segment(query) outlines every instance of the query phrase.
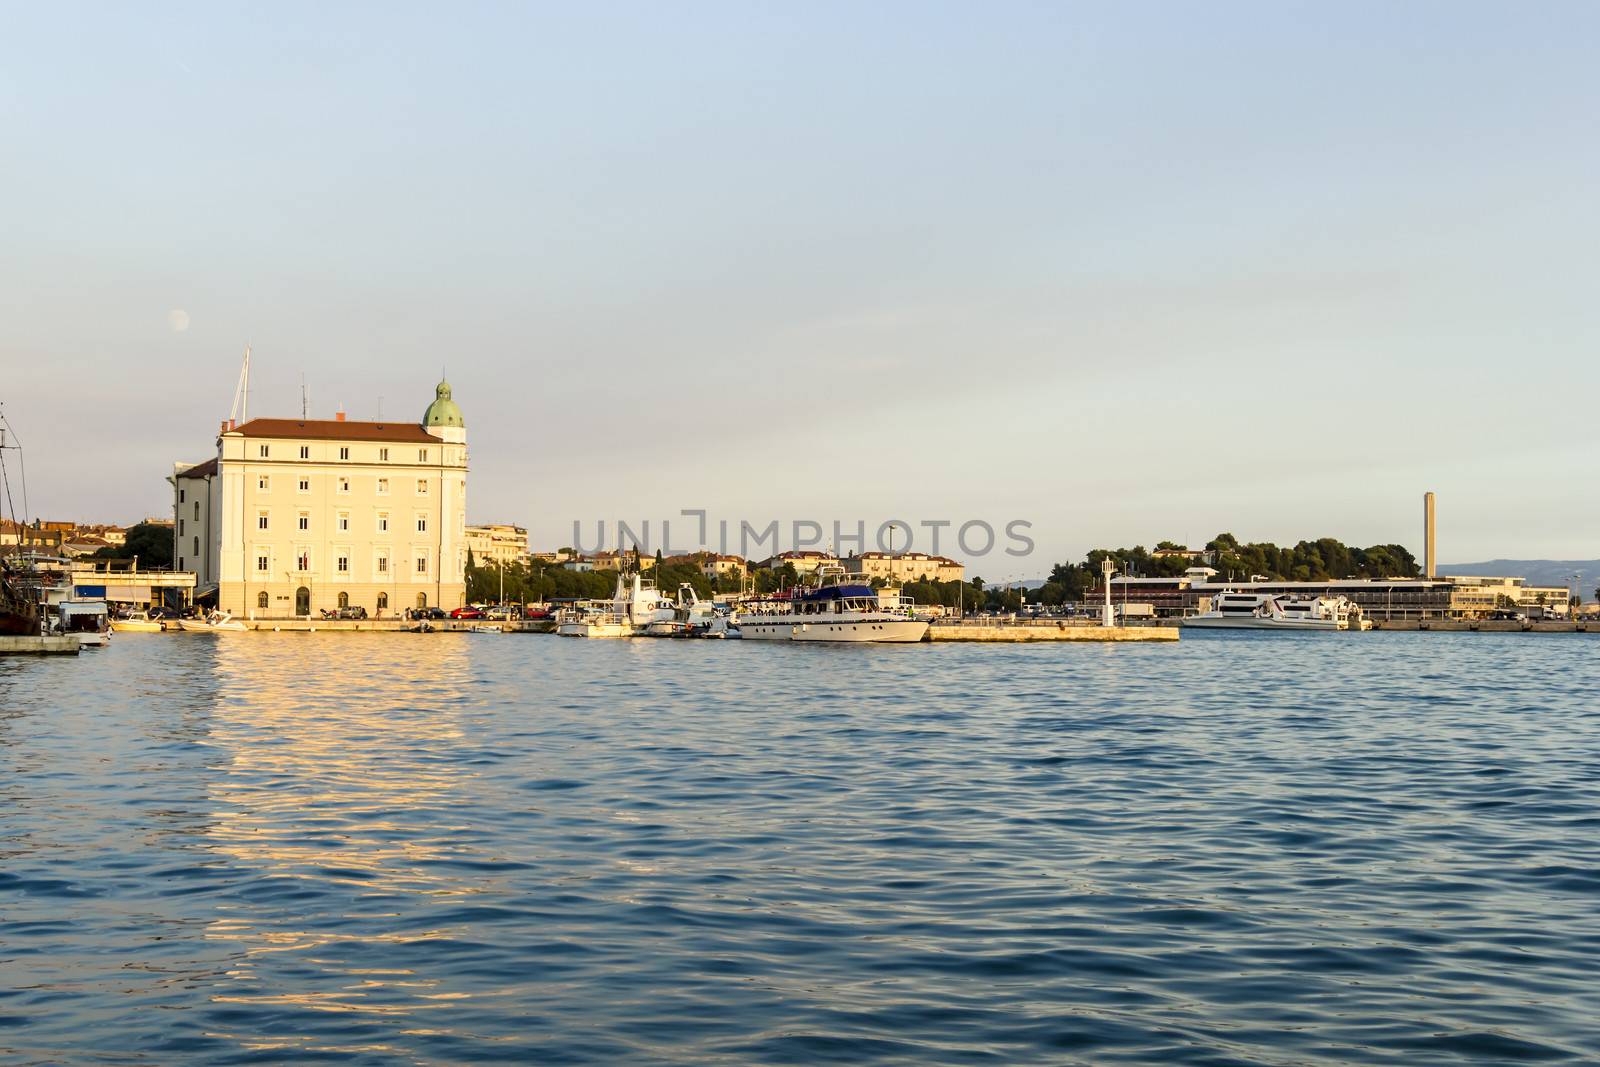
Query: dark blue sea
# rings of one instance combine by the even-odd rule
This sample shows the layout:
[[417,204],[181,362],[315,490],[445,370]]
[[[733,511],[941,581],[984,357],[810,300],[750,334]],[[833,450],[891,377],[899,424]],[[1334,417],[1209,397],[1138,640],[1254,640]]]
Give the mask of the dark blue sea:
[[1579,634],[1185,634],[1179,645],[789,647],[755,642],[587,641],[520,635],[125,635],[78,658],[0,658],[0,1062],[7,1064],[1169,1064],[1222,1065],[1599,1063],[1600,1047],[1600,639]]

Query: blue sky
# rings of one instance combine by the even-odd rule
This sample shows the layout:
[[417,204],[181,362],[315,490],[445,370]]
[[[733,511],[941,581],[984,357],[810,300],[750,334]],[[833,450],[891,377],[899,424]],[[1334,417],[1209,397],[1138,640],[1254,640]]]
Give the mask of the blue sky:
[[207,456],[247,339],[254,347],[255,414],[295,414],[304,373],[315,415],[417,417],[445,367],[470,425],[472,518],[524,522],[542,545],[568,541],[573,519],[658,518],[696,507],[726,518],[1031,520],[1038,556],[989,566],[995,579],[1110,543],[1328,537],[1419,546],[1420,492],[1439,492],[1443,558],[1600,556],[1597,251],[1597,8],[1588,4],[1022,5],[157,5],[16,5],[0,45],[0,401],[28,445],[31,505],[42,516],[124,520],[163,510],[171,460]]

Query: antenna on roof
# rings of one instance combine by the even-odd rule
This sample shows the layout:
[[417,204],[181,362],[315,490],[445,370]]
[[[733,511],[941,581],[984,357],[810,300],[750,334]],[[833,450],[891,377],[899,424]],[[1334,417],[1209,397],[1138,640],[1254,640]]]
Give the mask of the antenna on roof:
[[379,395],[377,398],[377,406],[376,421],[382,422],[383,418],[383,396]]
[[251,352],[251,346],[247,343],[240,374],[232,407],[230,411],[230,425],[236,425],[248,421],[248,405],[249,375]]
[[302,372],[302,421],[308,420],[308,413],[309,405],[308,392],[304,372]]

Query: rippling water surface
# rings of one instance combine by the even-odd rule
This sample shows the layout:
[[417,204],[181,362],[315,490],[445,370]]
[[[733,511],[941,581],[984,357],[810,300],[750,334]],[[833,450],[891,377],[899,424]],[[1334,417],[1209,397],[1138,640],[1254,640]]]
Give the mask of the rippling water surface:
[[1600,640],[1576,635],[1186,635],[1179,646],[784,647],[752,642],[588,642],[520,635],[125,635],[77,660],[0,658],[0,1059],[8,1063],[960,1063],[1410,1064],[1600,1059]]

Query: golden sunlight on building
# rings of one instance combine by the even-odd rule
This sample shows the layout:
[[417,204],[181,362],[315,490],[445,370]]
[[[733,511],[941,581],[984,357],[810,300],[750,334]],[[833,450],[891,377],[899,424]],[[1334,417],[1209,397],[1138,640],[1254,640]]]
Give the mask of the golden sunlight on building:
[[378,617],[417,607],[458,608],[464,601],[466,482],[468,459],[464,422],[447,383],[441,382],[420,423],[356,422],[339,415],[333,420],[253,419],[240,425],[222,424],[215,457],[200,464],[178,464],[173,473],[175,565],[197,574],[197,598],[214,591],[219,607],[244,617],[305,616],[323,610],[358,607]]

